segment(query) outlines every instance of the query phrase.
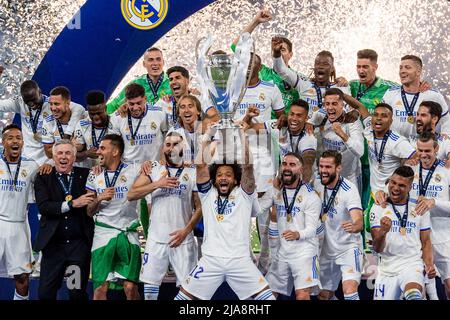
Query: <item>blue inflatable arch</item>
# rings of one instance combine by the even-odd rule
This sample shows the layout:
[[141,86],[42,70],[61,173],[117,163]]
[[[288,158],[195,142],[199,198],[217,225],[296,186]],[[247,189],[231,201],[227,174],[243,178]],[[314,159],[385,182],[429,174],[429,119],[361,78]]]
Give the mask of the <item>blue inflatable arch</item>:
[[[54,86],[61,85],[67,86],[71,91],[73,101],[84,104],[84,97],[87,91],[94,89],[104,90],[108,98],[128,71],[142,55],[145,50],[156,42],[172,28],[191,15],[216,0],[196,0],[192,1],[184,0],[161,0],[160,3],[167,2],[167,12],[164,19],[154,28],[147,30],[141,30],[131,25],[123,16],[121,6],[125,3],[133,3],[137,9],[147,4],[147,10],[154,10],[148,3],[155,3],[155,0],[87,0],[78,13],[80,20],[80,29],[70,29],[66,26],[56,39],[38,67],[33,77],[39,84],[44,93],[48,93]],[[152,18],[147,19],[153,22]]]

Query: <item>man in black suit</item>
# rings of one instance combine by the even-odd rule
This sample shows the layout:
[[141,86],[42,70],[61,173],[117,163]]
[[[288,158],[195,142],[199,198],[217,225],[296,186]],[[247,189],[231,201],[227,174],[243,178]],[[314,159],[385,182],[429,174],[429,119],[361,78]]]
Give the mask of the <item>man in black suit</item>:
[[34,251],[42,251],[42,256],[39,287],[39,300],[55,300],[58,290],[61,286],[66,270],[72,274],[68,282],[69,298],[75,300],[82,300],[89,299],[86,290],[90,269],[90,253],[93,237],[94,224],[92,219],[87,215],[86,208],[94,199],[93,194],[86,194],[85,186],[89,172],[87,168],[72,167],[76,157],[76,147],[68,140],[62,140],[54,144],[53,150],[53,158],[55,166],[50,174],[38,176],[34,184],[36,200],[41,215],[40,228],[34,246]]

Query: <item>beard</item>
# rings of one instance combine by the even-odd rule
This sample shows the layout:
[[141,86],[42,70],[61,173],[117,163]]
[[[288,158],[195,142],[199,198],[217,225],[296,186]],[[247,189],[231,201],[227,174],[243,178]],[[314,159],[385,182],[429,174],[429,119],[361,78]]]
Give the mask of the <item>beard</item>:
[[322,177],[322,173],[320,176],[321,181],[322,185],[326,186],[327,185],[329,184],[336,179],[336,173],[332,173],[334,174],[331,174],[327,177]]
[[164,153],[164,156],[166,161],[169,165],[174,166],[179,165],[183,160],[183,150],[180,150],[178,153],[174,151],[172,151]]
[[294,183],[297,179],[299,176],[298,174],[294,174],[292,171],[286,170],[282,172],[282,181],[284,185],[290,185]]

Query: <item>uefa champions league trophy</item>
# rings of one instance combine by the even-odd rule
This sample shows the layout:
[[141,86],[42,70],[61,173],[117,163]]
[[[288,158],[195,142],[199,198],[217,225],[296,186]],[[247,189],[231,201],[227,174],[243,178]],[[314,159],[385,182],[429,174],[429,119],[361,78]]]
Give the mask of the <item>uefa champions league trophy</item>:
[[253,64],[251,62],[251,52],[254,47],[253,40],[249,33],[245,33],[240,36],[234,55],[224,54],[208,54],[214,40],[211,35],[201,38],[197,43],[196,49],[197,67],[197,78],[200,88],[202,105],[215,106],[221,117],[219,122],[212,127],[220,132],[222,139],[222,150],[225,150],[225,164],[230,157],[230,152],[233,152],[232,158],[240,152],[234,153],[235,147],[241,145],[238,131],[240,126],[232,120],[236,111],[244,96],[249,82]]

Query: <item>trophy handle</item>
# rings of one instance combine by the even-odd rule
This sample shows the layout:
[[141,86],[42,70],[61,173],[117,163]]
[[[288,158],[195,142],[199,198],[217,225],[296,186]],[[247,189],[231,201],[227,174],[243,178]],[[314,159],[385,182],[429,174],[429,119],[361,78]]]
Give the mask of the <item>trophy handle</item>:
[[[252,59],[251,60],[251,65],[249,73],[250,76],[247,78],[244,89],[241,92],[239,96],[237,101],[234,103],[232,111],[233,111],[233,115],[234,114],[239,104],[240,104],[244,97],[250,82],[251,78],[252,77],[250,77],[253,72],[255,64],[254,61],[256,60]],[[256,47],[254,42],[252,42],[252,53],[255,54],[256,54]]]
[[[201,43],[205,41],[206,39],[207,41],[207,37],[200,37],[202,38],[198,39],[197,44],[196,42],[195,53],[196,61],[198,61],[200,55],[199,50]],[[209,47],[206,53],[207,56],[208,54],[210,49]]]

